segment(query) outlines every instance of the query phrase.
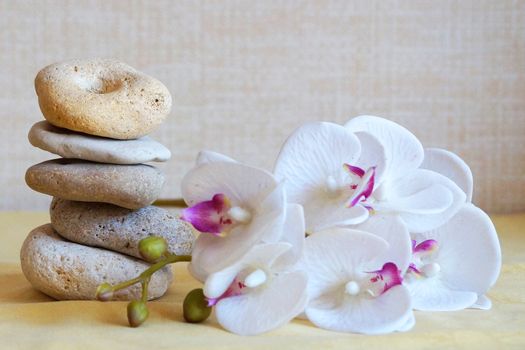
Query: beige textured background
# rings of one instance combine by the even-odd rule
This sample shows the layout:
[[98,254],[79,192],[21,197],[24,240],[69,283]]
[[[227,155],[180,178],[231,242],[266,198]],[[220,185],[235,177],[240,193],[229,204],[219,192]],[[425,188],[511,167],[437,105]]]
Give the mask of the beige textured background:
[[413,130],[426,146],[445,147],[461,155],[472,167],[475,177],[475,202],[486,210],[503,212],[525,210],[525,1],[492,0],[472,1],[222,1],[0,1],[0,165],[0,210],[46,209],[50,199],[26,188],[23,180],[25,169],[32,164],[53,157],[30,146],[25,136],[31,125],[41,119],[33,87],[33,79],[40,68],[55,61],[96,56],[119,58],[165,82],[174,97],[174,108],[167,124],[153,135],[172,149],[174,158],[164,167],[170,178],[165,188],[164,199],[179,196],[178,185],[183,173],[189,169],[198,150],[205,148],[217,150],[258,166],[271,167],[283,139],[301,122],[309,120],[327,120],[342,122],[358,114],[374,114],[391,118]]

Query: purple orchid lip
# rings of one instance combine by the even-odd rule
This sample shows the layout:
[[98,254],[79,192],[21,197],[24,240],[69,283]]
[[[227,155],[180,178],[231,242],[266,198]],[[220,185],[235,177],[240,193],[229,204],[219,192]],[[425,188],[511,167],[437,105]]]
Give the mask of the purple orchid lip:
[[228,216],[228,212],[231,208],[230,200],[223,194],[219,193],[220,194],[215,194],[211,200],[198,203],[191,207],[187,208],[182,211],[181,219],[191,224],[198,231],[215,235],[219,235],[226,230],[229,226],[233,224],[233,220]]
[[242,282],[237,279],[235,279],[230,285],[226,291],[220,296],[216,298],[206,298],[208,305],[206,306],[210,307],[215,305],[221,300],[226,298],[238,296],[243,294],[246,287],[246,285]]
[[416,240],[412,240],[412,249],[414,254],[429,254],[437,250],[438,248],[438,242],[433,239],[429,239],[417,244]]
[[359,167],[350,165],[350,164],[345,163],[343,166],[345,170],[361,178],[365,175],[365,170]]
[[430,263],[428,264],[423,262],[425,258],[431,255],[438,250],[439,246],[437,241],[433,239],[429,239],[423,241],[418,244],[416,240],[412,240],[412,244],[413,260],[409,265],[407,272],[419,278],[423,276],[430,277],[436,274],[439,270],[439,264]]
[[[349,187],[355,191],[351,199],[347,205],[348,207],[352,207],[356,205],[360,202],[366,201],[371,195],[373,191],[375,183],[375,179],[376,167],[374,166],[369,168],[366,172],[361,168],[344,163],[344,169],[345,169],[352,174],[358,176],[361,181],[365,181],[365,183],[361,182],[360,184],[351,184]],[[368,205],[367,210],[373,209]]]
[[374,283],[382,283],[383,285],[381,292],[381,294],[385,293],[391,288],[398,285],[402,285],[403,279],[401,273],[396,264],[392,262],[386,262],[380,270],[368,272],[376,275],[374,277],[370,278],[370,282]]

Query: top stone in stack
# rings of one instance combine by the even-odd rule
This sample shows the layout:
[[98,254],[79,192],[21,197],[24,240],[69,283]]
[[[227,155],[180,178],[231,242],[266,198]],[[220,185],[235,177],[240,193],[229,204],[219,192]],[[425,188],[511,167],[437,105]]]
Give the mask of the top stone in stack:
[[35,146],[65,158],[44,162],[29,168],[26,174],[26,182],[34,190],[68,200],[109,203],[130,209],[137,209],[148,205],[158,198],[165,178],[157,168],[139,163],[155,161],[166,161],[172,156],[166,147],[146,136],[161,124],[171,110],[171,97],[168,90],[160,81],[137,71],[124,63],[114,60],[97,59],[93,60],[78,60],[50,65],[39,72],[35,80],[35,86],[41,110],[46,120],[35,124],[29,134],[29,141]]

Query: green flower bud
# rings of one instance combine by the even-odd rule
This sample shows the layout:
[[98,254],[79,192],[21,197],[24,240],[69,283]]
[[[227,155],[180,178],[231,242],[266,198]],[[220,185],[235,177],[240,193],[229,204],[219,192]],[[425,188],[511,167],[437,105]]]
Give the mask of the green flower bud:
[[185,298],[183,304],[183,312],[184,318],[187,322],[192,323],[199,323],[204,321],[210,316],[212,309],[208,304],[202,288],[198,288],[200,289],[195,289],[189,292]]
[[114,292],[113,288],[110,284],[106,283],[103,283],[98,286],[96,293],[96,298],[100,301],[109,301],[113,298]]
[[131,327],[137,327],[141,325],[149,316],[149,312],[147,308],[146,303],[140,300],[134,300],[129,303],[127,307],[127,313],[128,321]]
[[153,236],[142,239],[139,243],[139,250],[140,254],[146,261],[150,262],[154,262],[161,258],[165,254],[167,250],[167,243],[165,239],[161,237],[156,236]]

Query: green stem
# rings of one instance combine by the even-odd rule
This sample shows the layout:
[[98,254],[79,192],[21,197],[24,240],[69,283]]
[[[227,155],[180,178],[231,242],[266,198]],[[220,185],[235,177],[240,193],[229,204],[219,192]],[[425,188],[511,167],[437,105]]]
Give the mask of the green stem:
[[191,255],[182,255],[170,254],[166,256],[166,257],[152,265],[138,276],[130,280],[122,282],[122,283],[112,286],[112,290],[115,291],[126,288],[137,283],[142,283],[143,290],[142,299],[147,298],[147,289],[149,281],[152,275],[156,272],[161,269],[165,266],[177,262],[187,262],[191,261]]
[[148,298],[148,287],[150,279],[151,278],[148,278],[143,281],[142,282],[142,302],[146,303]]

